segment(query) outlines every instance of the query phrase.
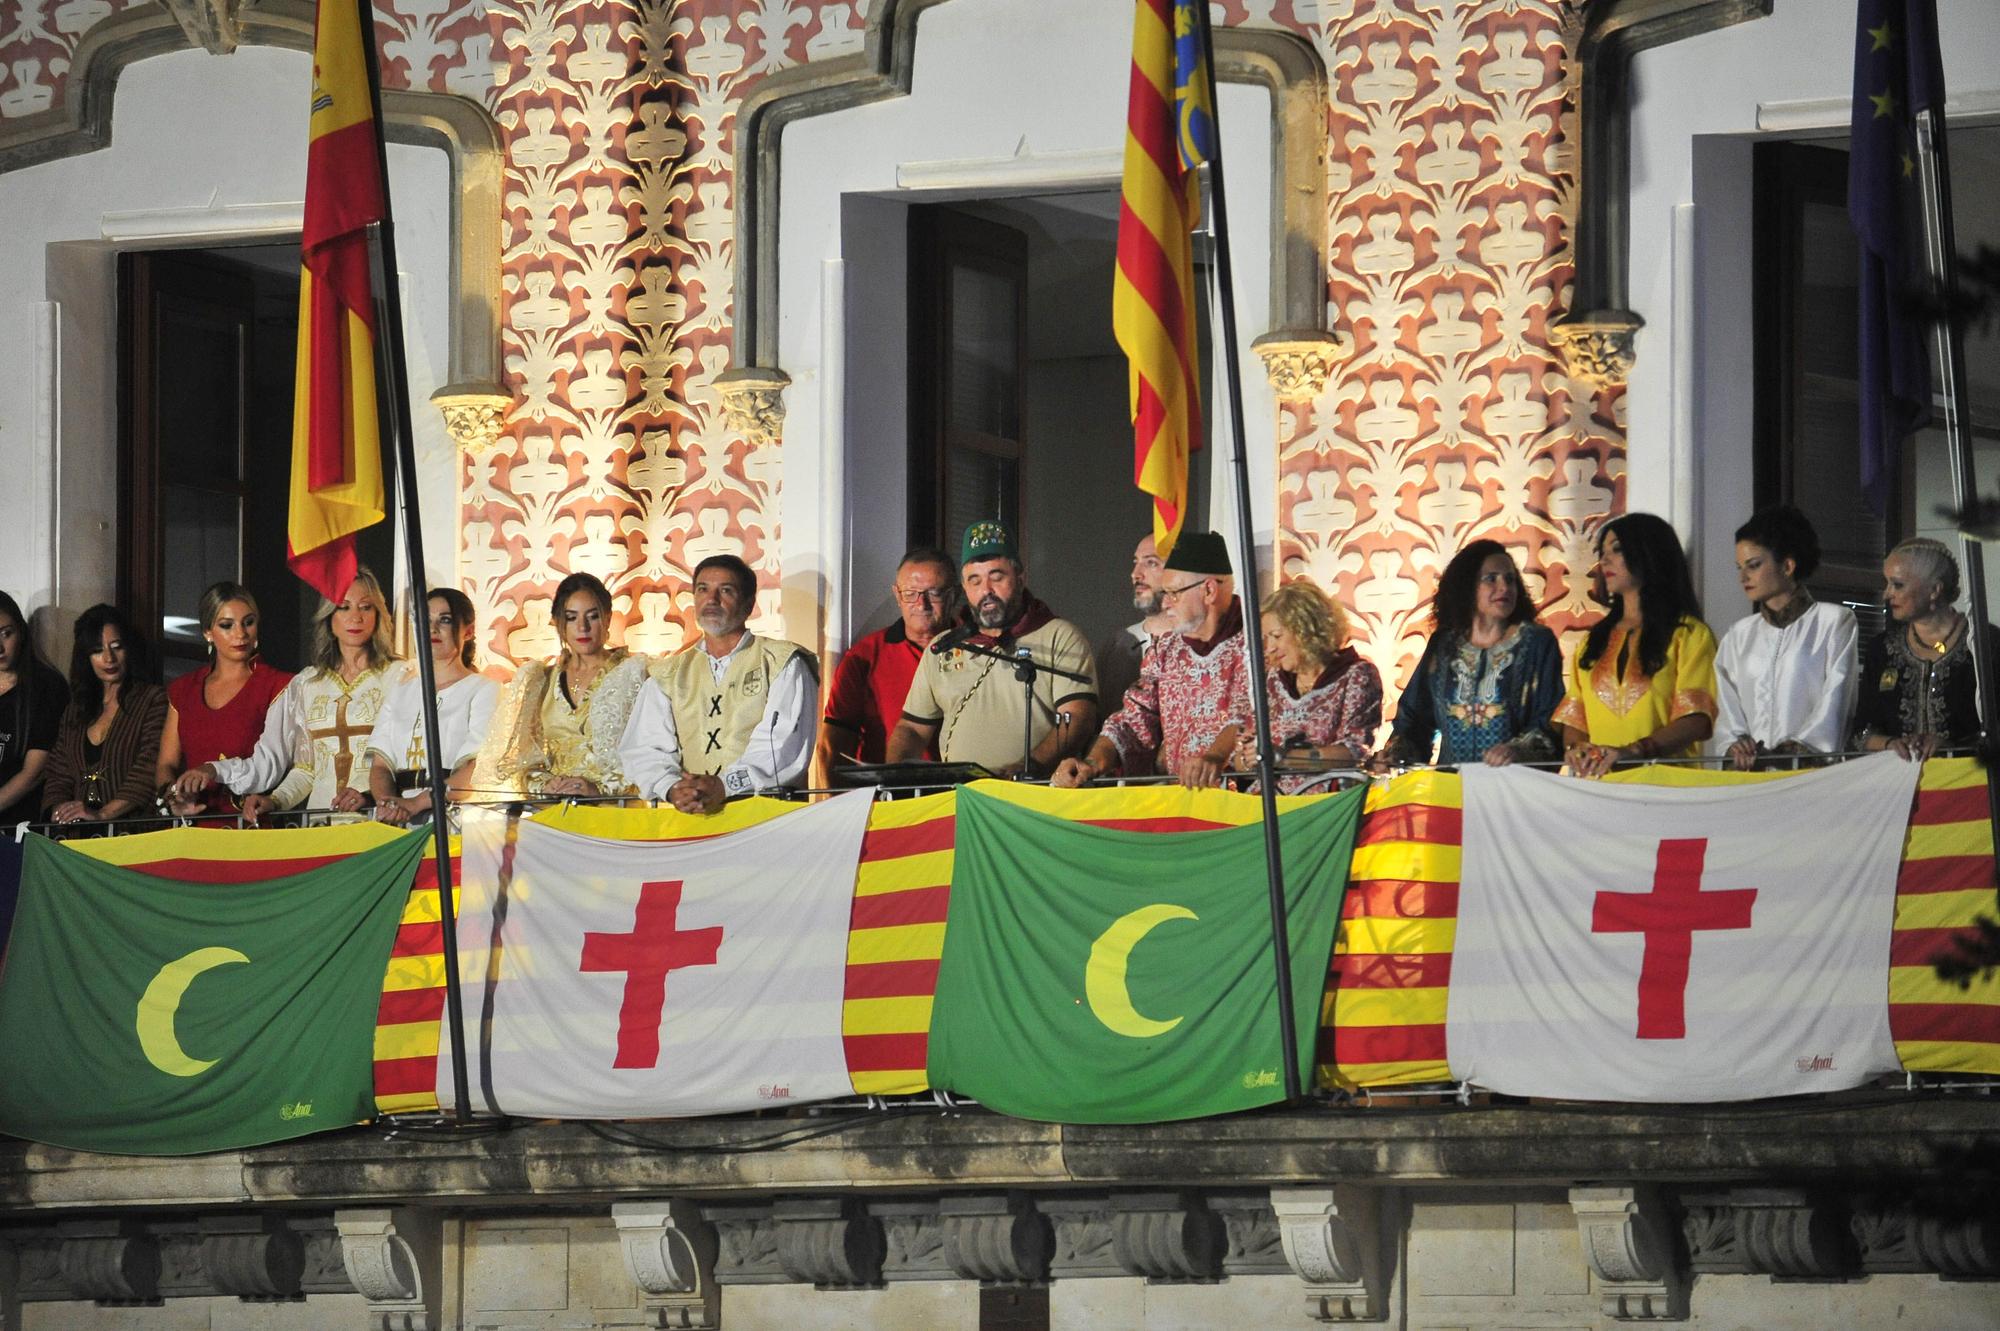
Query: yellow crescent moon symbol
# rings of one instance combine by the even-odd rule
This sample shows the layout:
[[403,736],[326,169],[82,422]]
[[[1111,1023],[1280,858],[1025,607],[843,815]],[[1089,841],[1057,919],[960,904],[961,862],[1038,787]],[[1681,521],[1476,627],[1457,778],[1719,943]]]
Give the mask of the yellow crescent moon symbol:
[[1127,968],[1131,951],[1153,928],[1170,919],[1198,919],[1198,915],[1182,906],[1153,903],[1118,918],[1093,943],[1085,970],[1085,996],[1093,1014],[1111,1031],[1134,1038],[1150,1038],[1174,1029],[1183,1019],[1180,1015],[1165,1021],[1148,1018],[1133,1008],[1127,981]]
[[188,987],[197,976],[214,967],[235,963],[248,963],[249,958],[237,950],[223,947],[208,947],[194,951],[162,967],[148,985],[136,1006],[135,1028],[142,1050],[151,1064],[172,1076],[193,1077],[211,1068],[217,1060],[199,1060],[189,1057],[180,1045],[173,1025],[176,1013]]

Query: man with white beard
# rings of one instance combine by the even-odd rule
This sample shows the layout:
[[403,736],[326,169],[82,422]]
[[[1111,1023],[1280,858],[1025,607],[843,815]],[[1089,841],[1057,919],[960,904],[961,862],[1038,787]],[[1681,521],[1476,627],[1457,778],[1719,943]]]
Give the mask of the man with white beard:
[[693,571],[694,601],[702,639],[679,653],[655,662],[634,706],[618,750],[625,774],[643,798],[665,799],[684,812],[705,814],[717,811],[730,797],[802,784],[813,751],[818,683],[815,657],[796,643],[761,638],[746,629],[756,598],[755,574],[743,560],[730,554],[703,559]]

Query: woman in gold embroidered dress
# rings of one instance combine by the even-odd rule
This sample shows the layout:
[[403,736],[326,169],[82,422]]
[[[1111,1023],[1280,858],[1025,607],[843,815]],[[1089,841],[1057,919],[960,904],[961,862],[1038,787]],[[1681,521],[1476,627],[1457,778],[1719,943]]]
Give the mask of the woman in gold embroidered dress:
[[502,698],[474,781],[477,788],[509,790],[536,796],[570,797],[631,794],[617,751],[629,713],[646,678],[646,658],[607,645],[612,596],[602,582],[588,573],[571,573],[558,585],[552,616],[563,646],[555,663],[530,662],[520,667]]
[[1606,523],[1598,539],[1599,569],[1611,608],[1590,630],[1567,670],[1567,693],[1552,718],[1563,730],[1569,767],[1577,775],[1596,778],[1619,762],[1687,755],[1711,735],[1716,714],[1715,637],[1702,618],[1683,549],[1671,525],[1655,515],[1631,512]]

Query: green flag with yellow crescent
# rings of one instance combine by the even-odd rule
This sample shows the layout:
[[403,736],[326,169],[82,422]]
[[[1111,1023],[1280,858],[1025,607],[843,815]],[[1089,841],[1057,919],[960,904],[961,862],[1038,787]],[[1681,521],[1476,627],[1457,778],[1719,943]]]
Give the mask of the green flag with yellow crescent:
[[19,906],[0,975],[0,1133],[81,1150],[146,1155],[188,1154],[249,1146],[356,1124],[373,1117],[373,1038],[384,973],[404,902],[429,833],[415,830],[370,849],[286,876],[241,883],[184,882],[107,864],[41,837],[27,838]]
[[[1262,825],[1187,832],[1131,831],[1058,819],[967,788],[959,791],[951,895],[928,1046],[929,1084],[973,1097],[991,1109],[1019,1117],[1077,1123],[1142,1123],[1200,1117],[1280,1102],[1285,1092]],[[1304,1084],[1311,1085],[1317,1018],[1364,793],[1360,788],[1302,804],[1279,818],[1298,1043],[1293,1052]]]

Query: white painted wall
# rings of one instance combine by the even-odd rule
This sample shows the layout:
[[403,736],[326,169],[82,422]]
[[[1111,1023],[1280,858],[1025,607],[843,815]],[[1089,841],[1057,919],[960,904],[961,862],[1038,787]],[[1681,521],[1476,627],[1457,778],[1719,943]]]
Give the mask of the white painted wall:
[[[1629,507],[1671,514],[1677,502],[1700,513],[1698,529],[1682,533],[1698,551],[1703,597],[1713,623],[1726,624],[1742,611],[1729,538],[1752,507],[1752,320],[1749,144],[1758,137],[1798,137],[1814,128],[1845,135],[1852,89],[1854,8],[1827,0],[1779,0],[1772,15],[1644,53],[1634,62],[1629,298],[1645,320],[1627,399]],[[2000,8],[1990,0],[1938,0],[1949,112],[2000,105]],[[1693,503],[1673,492],[1673,450],[1677,433],[1695,452]],[[1692,263],[1675,271],[1674,210],[1694,204]],[[1673,315],[1678,290],[1691,317],[1677,327]],[[1675,382],[1676,359],[1687,366],[1686,382]]]
[[[0,581],[30,613],[53,604],[70,615],[114,594],[116,578],[116,253],[121,249],[150,249],[297,232],[302,218],[310,57],[303,53],[248,46],[224,58],[193,50],[151,58],[124,71],[118,86],[109,148],[0,175],[0,348],[0,471],[11,480],[0,500]],[[456,580],[456,462],[439,414],[425,399],[446,381],[450,196],[447,161],[442,151],[390,145],[390,175],[403,287],[427,568],[434,581]]]
[[[848,638],[830,635],[828,625],[843,621],[853,633],[884,616],[889,580],[906,531],[905,245],[902,215],[908,204],[1117,184],[1124,134],[1131,35],[1129,7],[1103,3],[1050,5],[1033,0],[963,0],[926,11],[918,30],[912,94],[797,122],[784,131],[780,191],[780,367],[792,376],[786,419],[782,610],[787,637],[820,647],[829,663]],[[1224,84],[1220,111],[1227,165],[1254,512],[1260,544],[1268,546],[1275,521],[1275,400],[1250,342],[1269,329],[1271,98],[1261,89]],[[820,378],[828,359],[824,264],[841,260],[846,319],[831,321],[845,342],[833,358],[844,364],[846,392],[826,395]],[[821,450],[845,447],[845,500],[829,504]],[[845,612],[823,619],[823,597],[844,597]],[[1034,70],[1031,95],[1023,96],[1022,69]],[[852,207],[855,195],[876,196],[876,206]],[[841,403],[839,418],[828,418],[828,402]],[[1216,449],[1214,463],[1226,466],[1228,450]]]

